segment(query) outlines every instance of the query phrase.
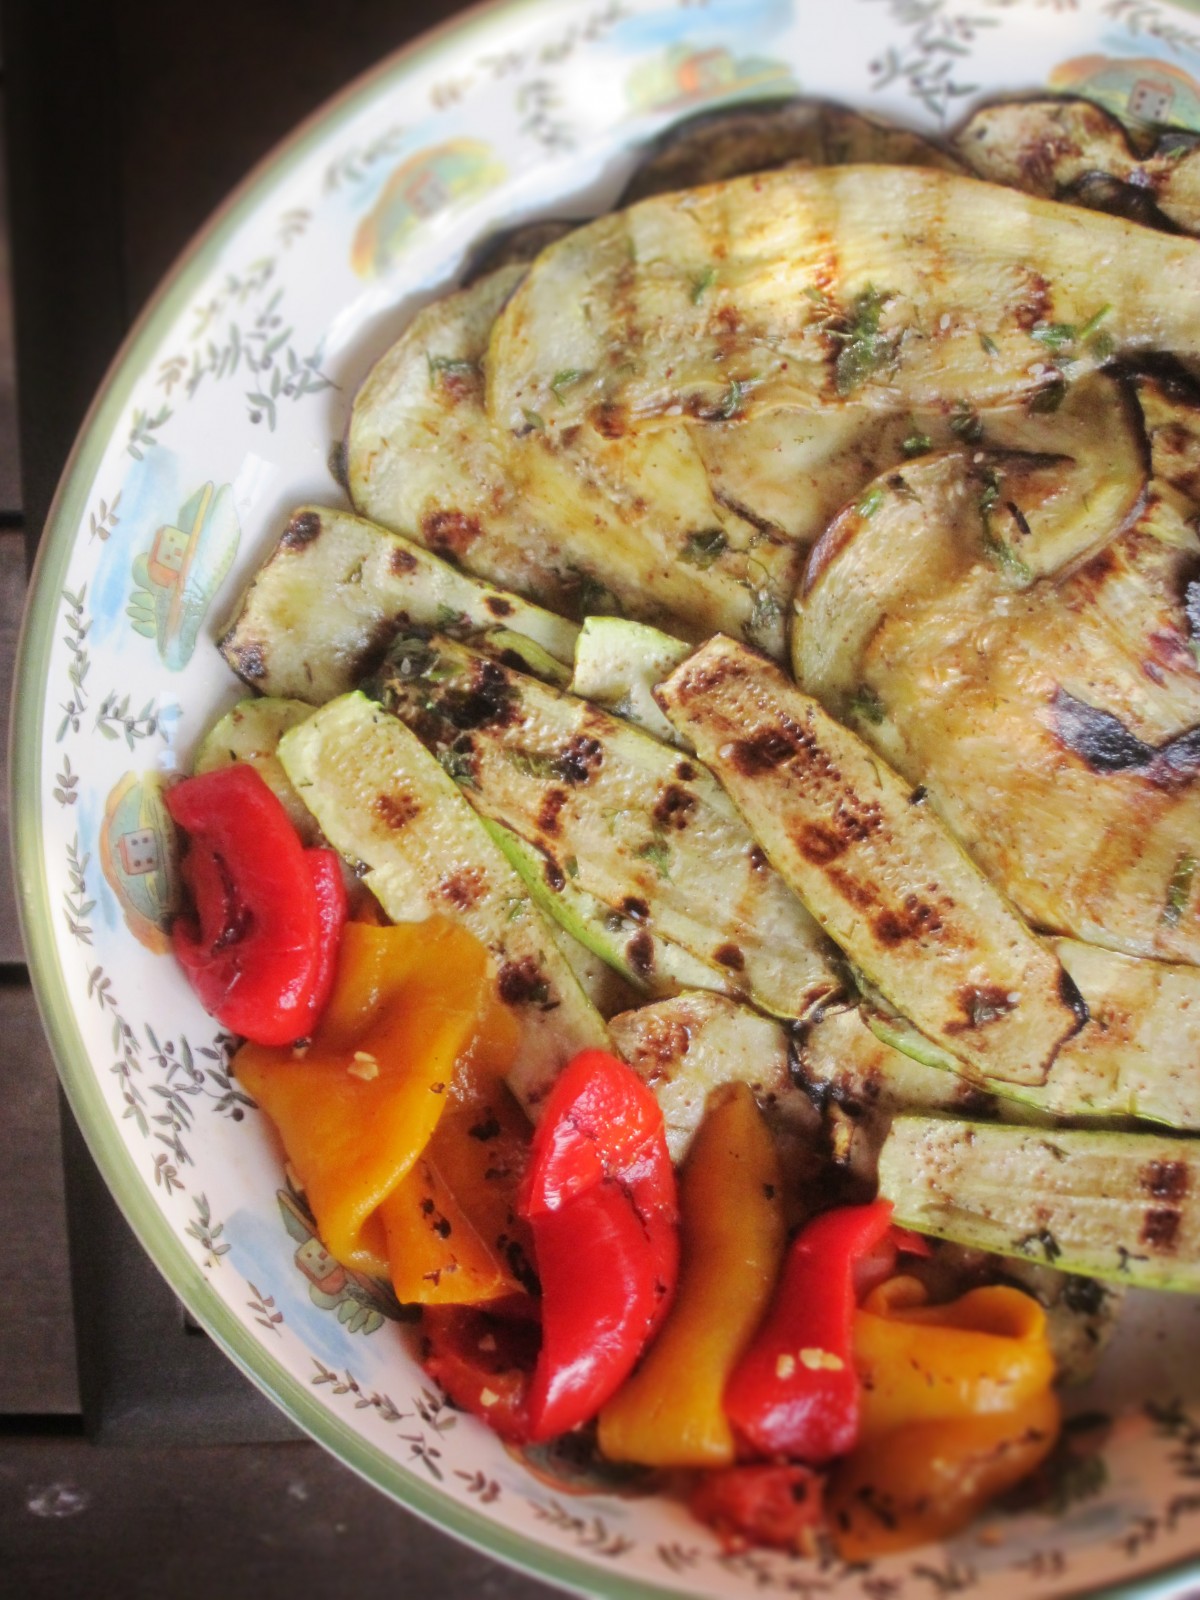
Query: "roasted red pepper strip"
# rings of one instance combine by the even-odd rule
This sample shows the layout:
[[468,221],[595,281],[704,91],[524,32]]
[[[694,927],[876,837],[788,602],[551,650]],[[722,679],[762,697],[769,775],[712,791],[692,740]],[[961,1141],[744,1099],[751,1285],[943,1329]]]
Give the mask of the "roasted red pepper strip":
[[458,1407],[482,1419],[503,1438],[518,1444],[529,1438],[528,1389],[539,1340],[536,1315],[531,1302],[514,1300],[483,1307],[444,1305],[426,1307],[422,1319],[422,1366]]
[[793,1242],[776,1295],[766,1320],[725,1390],[725,1409],[737,1433],[756,1453],[818,1464],[848,1452],[855,1444],[859,1427],[859,1386],[853,1358],[854,1275],[856,1263],[871,1251],[887,1233],[893,1212],[889,1202],[877,1201],[867,1206],[842,1208],[821,1215],[807,1225]]
[[329,993],[340,930],[346,916],[346,899],[335,857],[328,851],[306,852],[281,803],[251,765],[239,763],[179,782],[167,792],[168,810],[189,841],[180,872],[194,902],[194,913],[179,914],[171,931],[174,951],[203,1005],[225,1028],[262,1045],[287,1045],[309,1034]]
[[629,1067],[612,1056],[593,1050],[579,1054],[555,1081],[536,1131],[519,1210],[531,1223],[542,1292],[543,1341],[529,1393],[530,1438],[541,1441],[567,1431],[592,1417],[624,1381],[669,1307],[677,1281],[679,1257],[678,1211],[674,1178],[658,1103]]

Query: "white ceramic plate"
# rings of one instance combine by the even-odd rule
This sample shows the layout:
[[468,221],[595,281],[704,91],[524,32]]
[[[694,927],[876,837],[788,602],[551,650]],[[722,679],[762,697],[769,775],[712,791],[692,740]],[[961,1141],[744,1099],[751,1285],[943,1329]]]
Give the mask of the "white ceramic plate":
[[304,1428],[382,1489],[450,1531],[563,1585],[603,1594],[792,1595],[914,1600],[961,1592],[1007,1600],[1105,1589],[1160,1596],[1200,1591],[1200,1302],[1145,1295],[1132,1309],[1100,1380],[1076,1408],[1090,1414],[1051,1506],[989,1517],[953,1543],[853,1571],[763,1552],[730,1558],[676,1505],[607,1492],[556,1462],[521,1462],[427,1387],[379,1291],[346,1275],[324,1254],[287,1189],[270,1133],[227,1076],[225,1047],[165,953],[164,923],[175,891],[160,779],[186,763],[198,735],[240,692],[212,646],[215,626],[300,501],[342,502],[328,464],[357,382],[421,301],[451,281],[474,240],[526,216],[598,211],[615,196],[642,143],[676,118],[731,100],[797,90],[823,95],[933,131],[951,126],[987,93],[1043,88],[1087,93],[1119,113],[1200,127],[1200,3],[1109,0],[518,0],[482,10],[388,62],[314,117],[239,190],[188,253],[134,330],[93,408],[64,477],[43,544],[23,642],[16,696],[13,811],[25,932],[41,1004],[71,1104],[125,1213],[174,1289],[235,1360]]

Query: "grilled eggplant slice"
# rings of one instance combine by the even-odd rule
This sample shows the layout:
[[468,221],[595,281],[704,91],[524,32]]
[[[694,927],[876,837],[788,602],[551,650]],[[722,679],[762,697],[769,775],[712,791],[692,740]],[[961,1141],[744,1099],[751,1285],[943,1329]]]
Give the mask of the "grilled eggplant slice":
[[[993,596],[1024,588],[1089,556],[1131,524],[1145,504],[1150,453],[1140,409],[1127,385],[1103,374],[1073,385],[1058,413],[1049,419],[1002,411],[988,413],[973,451],[927,455],[882,476],[837,515],[811,553],[797,599],[791,651],[796,680],[841,716],[862,684],[862,653],[880,627],[942,590],[969,589],[974,604],[990,610]],[[1025,453],[1039,435],[1050,455]]]
[[563,664],[572,662],[577,627],[566,619],[518,597],[472,579],[410,541],[345,512],[310,506],[295,511],[277,546],[253,580],[219,646],[228,664],[244,681],[265,694],[320,704],[350,689],[379,662],[398,630],[422,626],[478,637],[502,623]]
[[[1193,288],[1200,277],[1200,244],[951,174],[914,168],[857,166],[767,173],[647,201],[583,227],[543,252],[496,320],[487,361],[488,410],[499,426],[520,431],[534,412],[556,433],[587,421],[610,435],[641,421],[679,416],[729,421],[767,406],[860,403],[891,411],[918,405],[989,407],[1061,389],[1063,360],[1078,377],[1118,352],[1168,348],[1184,356],[1200,354],[1200,313]],[[576,376],[567,389],[555,380],[566,371]]]
[[864,744],[760,656],[731,640],[716,637],[695,653],[655,693],[670,720],[693,740],[698,754],[722,783],[775,866],[846,955],[905,1017],[979,1074],[1024,1084],[1043,1084],[1061,1044],[1079,1029],[1087,1014],[1054,953],[1038,941],[963,852],[938,815]]
[[807,548],[818,540],[841,508],[864,501],[873,507],[872,480],[903,468],[915,458],[965,446],[1067,457],[1072,467],[1049,502],[1035,508],[1044,541],[1052,518],[1062,541],[1061,559],[1065,560],[1085,542],[1091,528],[1099,539],[1115,531],[1138,499],[1146,481],[1148,457],[1146,430],[1131,384],[1103,373],[1064,387],[1054,413],[1031,413],[1025,406],[992,409],[981,415],[959,407],[886,414],[858,406],[815,409],[782,407],[752,414],[738,426],[714,425],[696,429],[696,442],[717,498]]
[[1180,229],[1187,234],[1200,234],[1200,146],[1194,138],[1161,140],[1149,150],[1138,150],[1124,124],[1097,104],[1085,99],[1055,97],[1008,101],[982,107],[971,116],[952,143],[967,165],[982,178],[1036,195],[1108,211],[1146,225]]
[[332,845],[350,861],[365,867],[364,880],[393,922],[418,921],[439,913],[461,922],[487,946],[495,962],[498,996],[515,1010],[523,1028],[522,1047],[508,1081],[527,1111],[536,1118],[537,1109],[561,1067],[582,1048],[609,1046],[606,1024],[587,998],[524,886],[487,835],[453,781],[404,726],[358,692],[334,700],[283,737],[278,751],[285,770]]
[[[1154,494],[1136,524],[1081,566],[1055,580],[997,598],[977,565],[957,583],[920,598],[919,582],[896,610],[877,614],[869,642],[839,636],[858,665],[842,674],[838,694],[853,680],[848,706],[853,724],[889,763],[925,790],[979,865],[1036,926],[1136,956],[1200,963],[1200,875],[1196,871],[1200,810],[1200,673],[1193,647],[1194,581],[1200,562],[1200,538],[1174,505]],[[816,656],[816,631],[807,612],[797,647],[804,682]],[[890,553],[878,571],[885,590],[896,559]],[[827,662],[818,664],[826,686],[837,682]]]
[[768,863],[721,788],[699,764],[619,718],[437,637],[395,657],[378,684],[382,704],[409,724],[461,783],[468,799],[484,815],[512,829],[542,851],[556,875],[573,881],[608,908],[725,972],[730,987],[753,998],[766,1009],[789,1018],[803,1016],[840,988],[828,961],[828,945],[808,913]]
[[954,155],[910,130],[882,123],[830,102],[798,97],[776,102],[762,101],[698,115],[673,125],[655,142],[634,173],[622,195],[621,207],[645,198],[798,162],[818,166],[863,163],[914,165],[961,172],[964,164]]
[[[786,537],[768,534],[714,498],[691,431],[682,423],[651,436],[606,438],[591,429],[565,433],[556,427],[554,411],[523,415],[519,438],[493,426],[483,407],[481,362],[494,316],[525,269],[507,268],[425,309],[371,373],[354,403],[347,448],[350,494],[361,513],[413,537],[467,570],[572,616],[611,611],[666,625],[692,639],[723,628],[781,657],[788,607],[802,559]],[[557,371],[550,403],[560,411],[580,373]]]
[[880,1194],[894,1202],[897,1223],[978,1248],[1128,1285],[1200,1292],[1200,1145],[1193,1141],[1142,1134],[1061,1129],[1045,1131],[936,1118],[900,1117],[893,1124],[879,1164]]

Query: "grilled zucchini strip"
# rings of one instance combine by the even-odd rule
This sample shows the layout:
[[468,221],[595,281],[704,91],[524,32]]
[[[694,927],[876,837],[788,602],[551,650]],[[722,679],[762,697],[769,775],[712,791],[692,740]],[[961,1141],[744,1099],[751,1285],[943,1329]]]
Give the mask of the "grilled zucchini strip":
[[[772,172],[649,200],[581,228],[544,251],[496,320],[487,360],[488,410],[499,426],[520,431],[532,411],[554,432],[590,420],[610,433],[649,417],[728,421],[767,406],[860,403],[884,410],[942,404],[990,407],[1061,386],[1063,359],[1077,378],[1117,353],[1167,348],[1189,357],[1200,353],[1200,246],[1195,242],[951,174],[912,167],[852,166]],[[556,402],[555,376],[567,370],[581,375]]]
[[284,736],[278,749],[285,771],[332,845],[351,862],[363,864],[365,881],[393,922],[415,922],[440,913],[461,922],[485,944],[494,959],[498,996],[515,1010],[523,1029],[522,1046],[508,1082],[533,1117],[560,1068],[582,1048],[609,1046],[606,1025],[587,998],[521,881],[491,841],[452,780],[407,729],[364,696],[356,692],[333,701]]
[[1142,1134],[1069,1129],[1037,1130],[936,1118],[900,1117],[894,1122],[878,1163],[880,1194],[894,1203],[897,1223],[975,1248],[1053,1265],[1059,1269],[1129,1285],[1193,1292],[1200,1290],[1200,1145],[1193,1141]]
[[675,995],[686,988],[728,992],[729,978],[721,970],[690,955],[685,949],[653,934],[628,915],[610,909],[579,887],[573,877],[562,877],[552,861],[510,829],[483,816],[482,824],[525,884],[536,905],[577,943],[614,971],[636,992],[655,999]]
[[397,654],[379,680],[380,701],[411,726],[462,785],[464,794],[482,814],[509,827],[543,852],[553,876],[572,881],[607,907],[725,973],[730,987],[784,1017],[800,1017],[839,987],[828,961],[826,940],[799,901],[768,863],[721,788],[699,764],[620,719],[454,644],[436,637]]
[[724,1083],[748,1083],[776,1134],[806,1134],[810,1145],[819,1120],[810,1100],[791,1081],[788,1032],[776,1022],[729,999],[707,992],[687,992],[614,1017],[610,1025],[615,1044],[623,1057],[653,1090],[663,1112],[669,1149],[676,1163],[682,1160],[702,1119],[709,1094]]
[[[1132,958],[1075,940],[1057,939],[1050,942],[1088,1007],[1089,1020],[1079,1032],[1062,1045],[1043,1086],[1017,1085],[990,1078],[961,1080],[1045,1115],[1070,1118],[1141,1119],[1185,1131],[1200,1131],[1200,968]],[[963,1063],[919,1034],[906,1020],[869,1008],[865,1013],[868,1026],[881,1042],[927,1066],[962,1074]]]
[[574,669],[570,685],[571,693],[590,701],[639,726],[664,742],[680,745],[681,740],[656,703],[651,690],[690,654],[692,646],[645,625],[609,617],[590,617],[585,619],[576,643]]
[[523,635],[563,665],[572,662],[576,625],[539,606],[471,578],[405,538],[345,512],[312,506],[295,511],[277,546],[254,578],[219,646],[230,667],[261,693],[320,704],[352,688],[378,662],[397,631],[413,627],[433,627],[474,637],[499,627]]
[[964,853],[935,812],[864,744],[755,652],[719,636],[698,650],[657,691],[658,702],[722,783],[778,870],[849,958],[904,1016],[977,1072],[1015,1083],[1042,1084],[1062,1043],[1078,1030],[1085,1014],[1054,952],[1040,943]]

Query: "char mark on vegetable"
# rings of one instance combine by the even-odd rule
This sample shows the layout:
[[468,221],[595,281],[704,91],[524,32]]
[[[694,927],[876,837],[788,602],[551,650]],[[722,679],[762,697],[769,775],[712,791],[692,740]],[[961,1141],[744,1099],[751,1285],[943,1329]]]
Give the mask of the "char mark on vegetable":
[[394,831],[399,831],[405,827],[420,814],[421,808],[413,796],[402,792],[378,794],[374,799],[372,808],[385,825]]
[[554,836],[560,831],[559,814],[569,798],[565,790],[554,788],[547,791],[538,814],[537,823],[539,830],[548,835]]
[[730,970],[739,972],[745,969],[745,957],[743,952],[737,945],[730,942],[722,945],[714,951],[714,958],[718,964]]
[[231,666],[243,680],[252,684],[264,678],[267,673],[264,645],[258,641],[247,641],[242,643],[228,645],[226,654]]
[[506,964],[499,973],[498,988],[502,1000],[511,1006],[533,1005],[543,1009],[553,1009],[557,1002],[551,1001],[549,984],[542,971],[532,956],[526,956],[519,961]]
[[629,424],[628,410],[623,404],[613,401],[603,401],[591,408],[589,415],[589,420],[593,428],[604,438],[613,439],[621,438],[628,432]]
[[461,559],[481,535],[483,531],[478,517],[449,509],[428,512],[422,519],[421,529],[424,542],[440,555],[455,560]]
[[322,530],[321,518],[316,511],[303,511],[292,517],[280,539],[280,547],[288,549],[299,549],[308,545],[318,538]]
[[654,804],[653,815],[655,822],[663,828],[673,828],[679,832],[687,828],[690,814],[696,806],[696,797],[686,790],[674,784],[669,784],[661,791]]
[[1167,1207],[1150,1209],[1146,1211],[1138,1240],[1153,1250],[1166,1253],[1174,1250],[1178,1241],[1178,1235],[1181,1222],[1180,1211]]
[[959,990],[958,998],[963,1020],[947,1023],[947,1032],[958,1033],[982,1028],[1002,1018],[1014,1009],[1019,997],[995,985],[966,985]]
[[642,977],[647,978],[653,973],[655,965],[653,940],[650,934],[643,930],[632,937],[624,949],[631,968]]
[[444,714],[455,727],[465,731],[491,726],[502,727],[510,725],[517,718],[516,693],[500,664],[485,660],[475,660],[471,668],[471,688],[467,691],[449,689],[443,697]]
[[484,603],[491,614],[499,618],[506,617],[512,614],[513,609],[512,602],[500,595],[490,594],[485,596]]
[[599,770],[603,762],[603,747],[599,740],[579,733],[571,739],[557,759],[556,766],[563,782],[572,787],[582,786],[590,781]]
[[1155,1161],[1148,1162],[1139,1172],[1138,1178],[1141,1188],[1155,1199],[1176,1202],[1182,1201],[1190,1189],[1190,1174],[1187,1164],[1182,1161]]
[[[875,932],[881,943],[894,948],[910,940],[919,940],[942,929],[942,921],[936,909],[915,894],[908,894],[900,907],[885,907],[877,913],[873,923]],[[954,1031],[956,1024],[948,1023],[946,1031]]]
[[1200,766],[1200,727],[1189,729],[1158,747],[1145,743],[1112,713],[1088,705],[1060,688],[1052,703],[1055,733],[1064,747],[1080,757],[1093,772],[1101,775],[1133,771],[1161,787],[1173,787],[1192,778]]
[[449,876],[440,883],[439,890],[441,897],[460,910],[465,911],[476,905],[487,891],[488,886],[482,872],[477,868],[465,868]]
[[418,564],[416,556],[410,551],[397,546],[389,552],[387,565],[391,575],[398,578],[411,573],[416,570]]

